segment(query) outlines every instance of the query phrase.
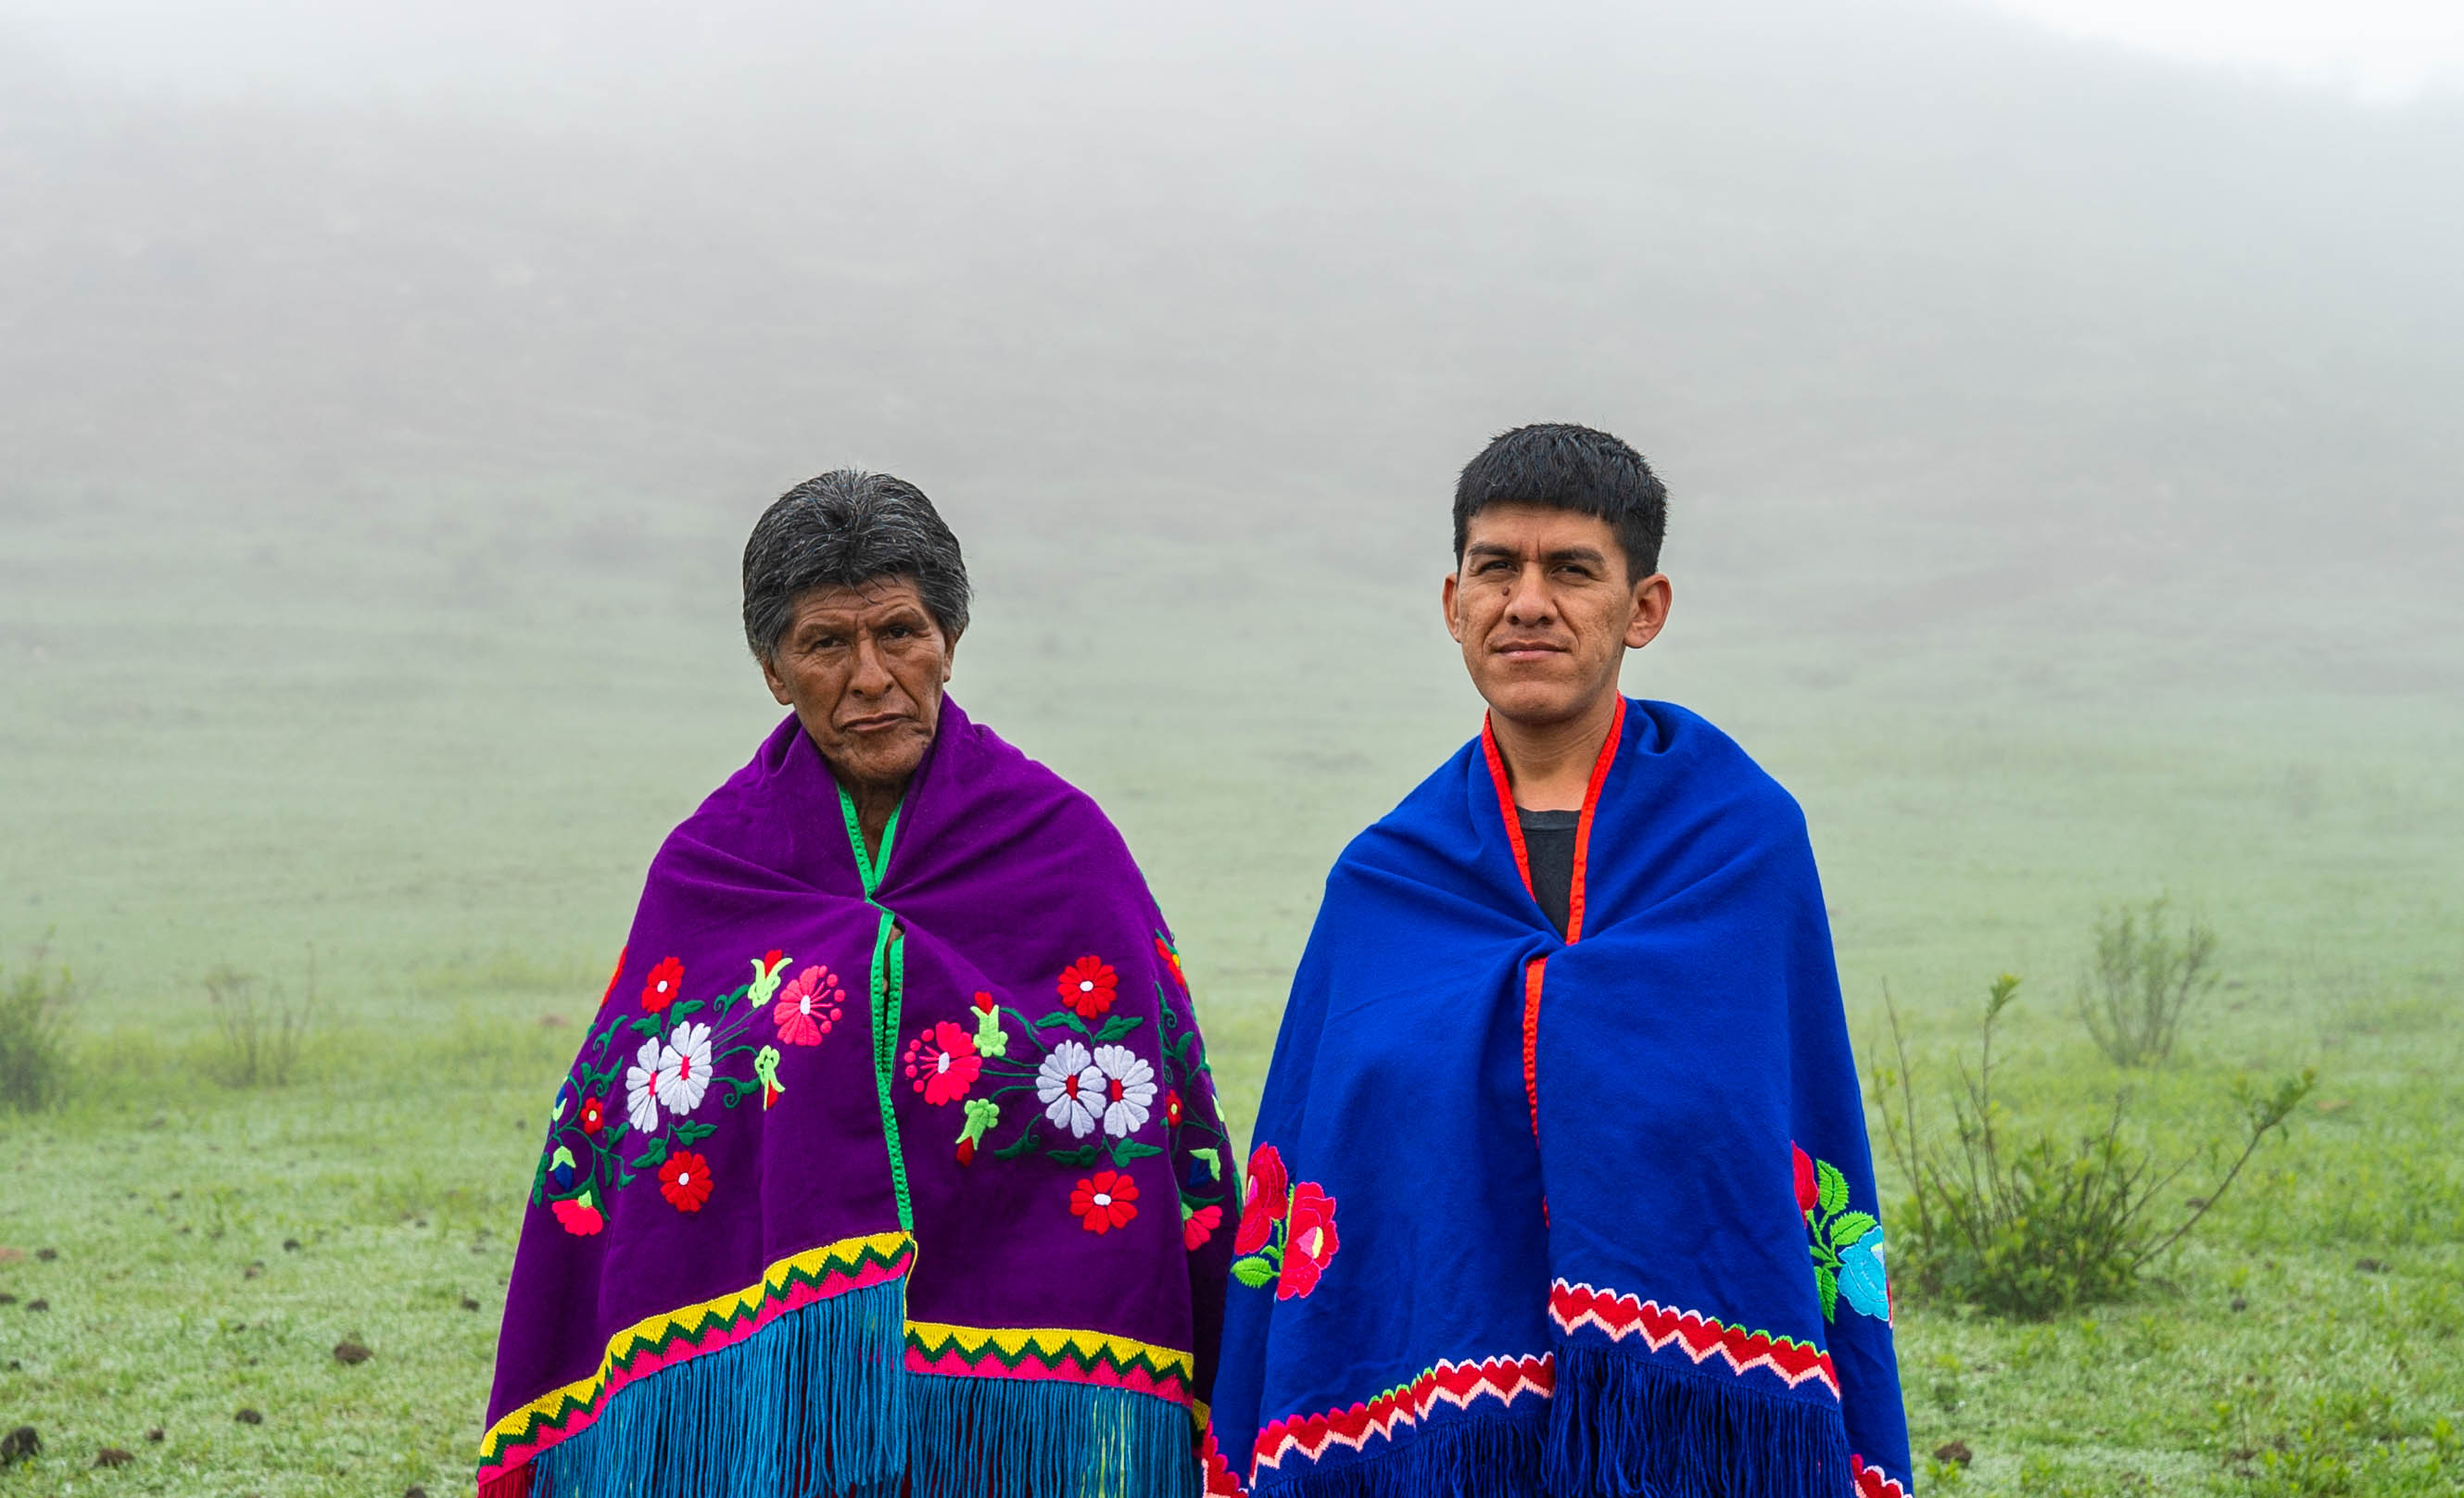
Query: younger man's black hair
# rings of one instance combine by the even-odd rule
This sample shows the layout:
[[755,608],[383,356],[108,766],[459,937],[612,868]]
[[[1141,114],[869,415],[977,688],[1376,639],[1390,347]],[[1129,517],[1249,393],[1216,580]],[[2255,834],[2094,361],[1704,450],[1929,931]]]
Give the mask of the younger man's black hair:
[[1609,524],[1626,556],[1630,584],[1657,572],[1666,519],[1666,489],[1640,454],[1612,434],[1577,424],[1553,423],[1524,425],[1499,435],[1461,471],[1453,508],[1455,558],[1460,566],[1472,515],[1492,505],[1524,505],[1571,510],[1599,518]]

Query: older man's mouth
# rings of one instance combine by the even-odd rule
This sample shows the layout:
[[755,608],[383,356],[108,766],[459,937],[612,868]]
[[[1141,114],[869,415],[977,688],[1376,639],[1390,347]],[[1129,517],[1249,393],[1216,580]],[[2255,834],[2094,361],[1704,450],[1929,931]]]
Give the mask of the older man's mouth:
[[910,721],[909,716],[902,713],[875,714],[840,724],[841,731],[852,733],[875,732],[902,725]]

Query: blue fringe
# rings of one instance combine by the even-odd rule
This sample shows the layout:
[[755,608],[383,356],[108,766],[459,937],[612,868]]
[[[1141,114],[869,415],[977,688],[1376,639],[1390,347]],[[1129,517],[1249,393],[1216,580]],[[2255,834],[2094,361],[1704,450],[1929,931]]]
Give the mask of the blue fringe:
[[1184,1407],[1154,1396],[1087,1384],[914,1374],[908,1379],[908,1467],[912,1498],[1196,1498],[1201,1481],[1191,1417]]
[[904,1452],[899,1438],[906,1422],[904,1351],[905,1281],[901,1279],[859,1289],[787,1313],[744,1340],[663,1369],[618,1390],[593,1423],[534,1459],[531,1498],[895,1498]]
[[1441,1416],[1372,1453],[1348,1462],[1338,1461],[1287,1475],[1267,1475],[1252,1487],[1252,1498],[1543,1498],[1543,1438],[1539,1421],[1499,1414]]
[[1671,1367],[1646,1353],[1561,1341],[1556,1348],[1556,1379],[1546,1455],[1545,1488],[1559,1498],[1838,1498],[1853,1491],[1852,1463],[1837,1404],[1750,1386],[1733,1378]]

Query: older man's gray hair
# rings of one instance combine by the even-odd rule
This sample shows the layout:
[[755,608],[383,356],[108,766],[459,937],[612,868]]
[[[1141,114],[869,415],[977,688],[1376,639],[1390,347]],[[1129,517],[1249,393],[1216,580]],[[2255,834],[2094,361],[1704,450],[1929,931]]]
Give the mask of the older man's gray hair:
[[798,484],[773,503],[755,525],[743,554],[743,621],[749,646],[759,659],[771,660],[793,617],[796,598],[813,590],[862,585],[896,575],[911,578],[936,623],[954,640],[966,628],[971,592],[958,542],[926,496],[913,485],[892,476],[845,467]]

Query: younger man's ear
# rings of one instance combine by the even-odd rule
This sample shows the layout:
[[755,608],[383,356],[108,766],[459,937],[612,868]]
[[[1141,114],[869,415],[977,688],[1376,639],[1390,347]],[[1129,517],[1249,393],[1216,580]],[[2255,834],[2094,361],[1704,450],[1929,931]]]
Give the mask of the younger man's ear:
[[1636,585],[1634,613],[1629,624],[1624,642],[1629,649],[1639,649],[1650,643],[1665,625],[1672,603],[1672,585],[1665,574],[1655,574]]

